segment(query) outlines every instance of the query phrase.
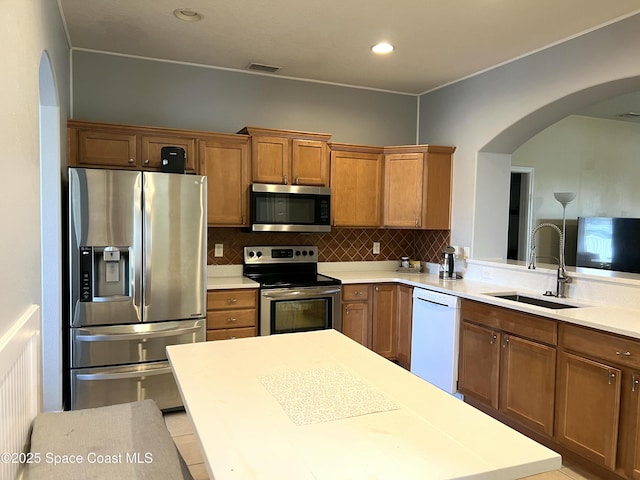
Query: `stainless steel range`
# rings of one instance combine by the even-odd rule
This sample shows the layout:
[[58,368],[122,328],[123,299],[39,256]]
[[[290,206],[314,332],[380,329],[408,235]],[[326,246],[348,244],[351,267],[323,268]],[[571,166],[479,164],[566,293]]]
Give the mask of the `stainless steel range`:
[[266,335],[333,328],[341,331],[341,281],[318,273],[317,268],[318,249],[314,246],[253,246],[244,248],[243,275],[260,283],[260,310],[259,335]]

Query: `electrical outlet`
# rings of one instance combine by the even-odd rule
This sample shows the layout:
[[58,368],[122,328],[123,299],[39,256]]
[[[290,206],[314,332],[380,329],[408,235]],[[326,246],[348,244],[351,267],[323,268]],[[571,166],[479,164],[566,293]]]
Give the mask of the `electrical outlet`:
[[214,257],[223,257],[223,244],[215,244],[214,251]]
[[373,242],[373,247],[372,251],[374,255],[376,255],[380,254],[380,242]]

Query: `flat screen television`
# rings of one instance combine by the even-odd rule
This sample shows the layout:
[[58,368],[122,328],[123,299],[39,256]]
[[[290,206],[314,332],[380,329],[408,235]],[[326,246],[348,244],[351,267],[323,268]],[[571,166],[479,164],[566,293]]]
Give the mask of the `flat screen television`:
[[604,217],[578,217],[578,226],[576,260],[576,266],[632,273],[640,273],[640,218]]

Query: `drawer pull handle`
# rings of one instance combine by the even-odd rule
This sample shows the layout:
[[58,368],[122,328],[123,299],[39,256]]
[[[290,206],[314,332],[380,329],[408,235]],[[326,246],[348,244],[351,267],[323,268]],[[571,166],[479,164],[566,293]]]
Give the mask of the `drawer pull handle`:
[[361,296],[362,294],[362,292],[360,291],[355,291],[354,294],[354,296]]
[[619,355],[630,357],[632,355],[631,352],[627,351],[625,352],[621,352],[617,351],[616,354],[616,355],[621,356]]
[[237,299],[235,298],[231,299],[227,299],[227,303],[229,304],[233,304],[237,303]]
[[495,340],[497,339],[497,335],[496,334],[492,334],[490,342],[490,344],[494,344]]
[[228,323],[232,323],[237,322],[237,319],[232,317],[230,318],[228,318],[227,321]]

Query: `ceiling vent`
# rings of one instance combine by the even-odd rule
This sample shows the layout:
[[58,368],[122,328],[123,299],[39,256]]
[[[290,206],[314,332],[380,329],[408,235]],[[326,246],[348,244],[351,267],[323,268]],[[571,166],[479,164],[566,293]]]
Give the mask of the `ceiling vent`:
[[252,62],[247,67],[247,69],[257,71],[269,73],[274,73],[278,71],[281,67],[270,65],[263,64]]
[[632,112],[625,112],[627,113],[618,114],[617,117],[622,118],[631,119],[635,119],[640,118],[640,113]]

